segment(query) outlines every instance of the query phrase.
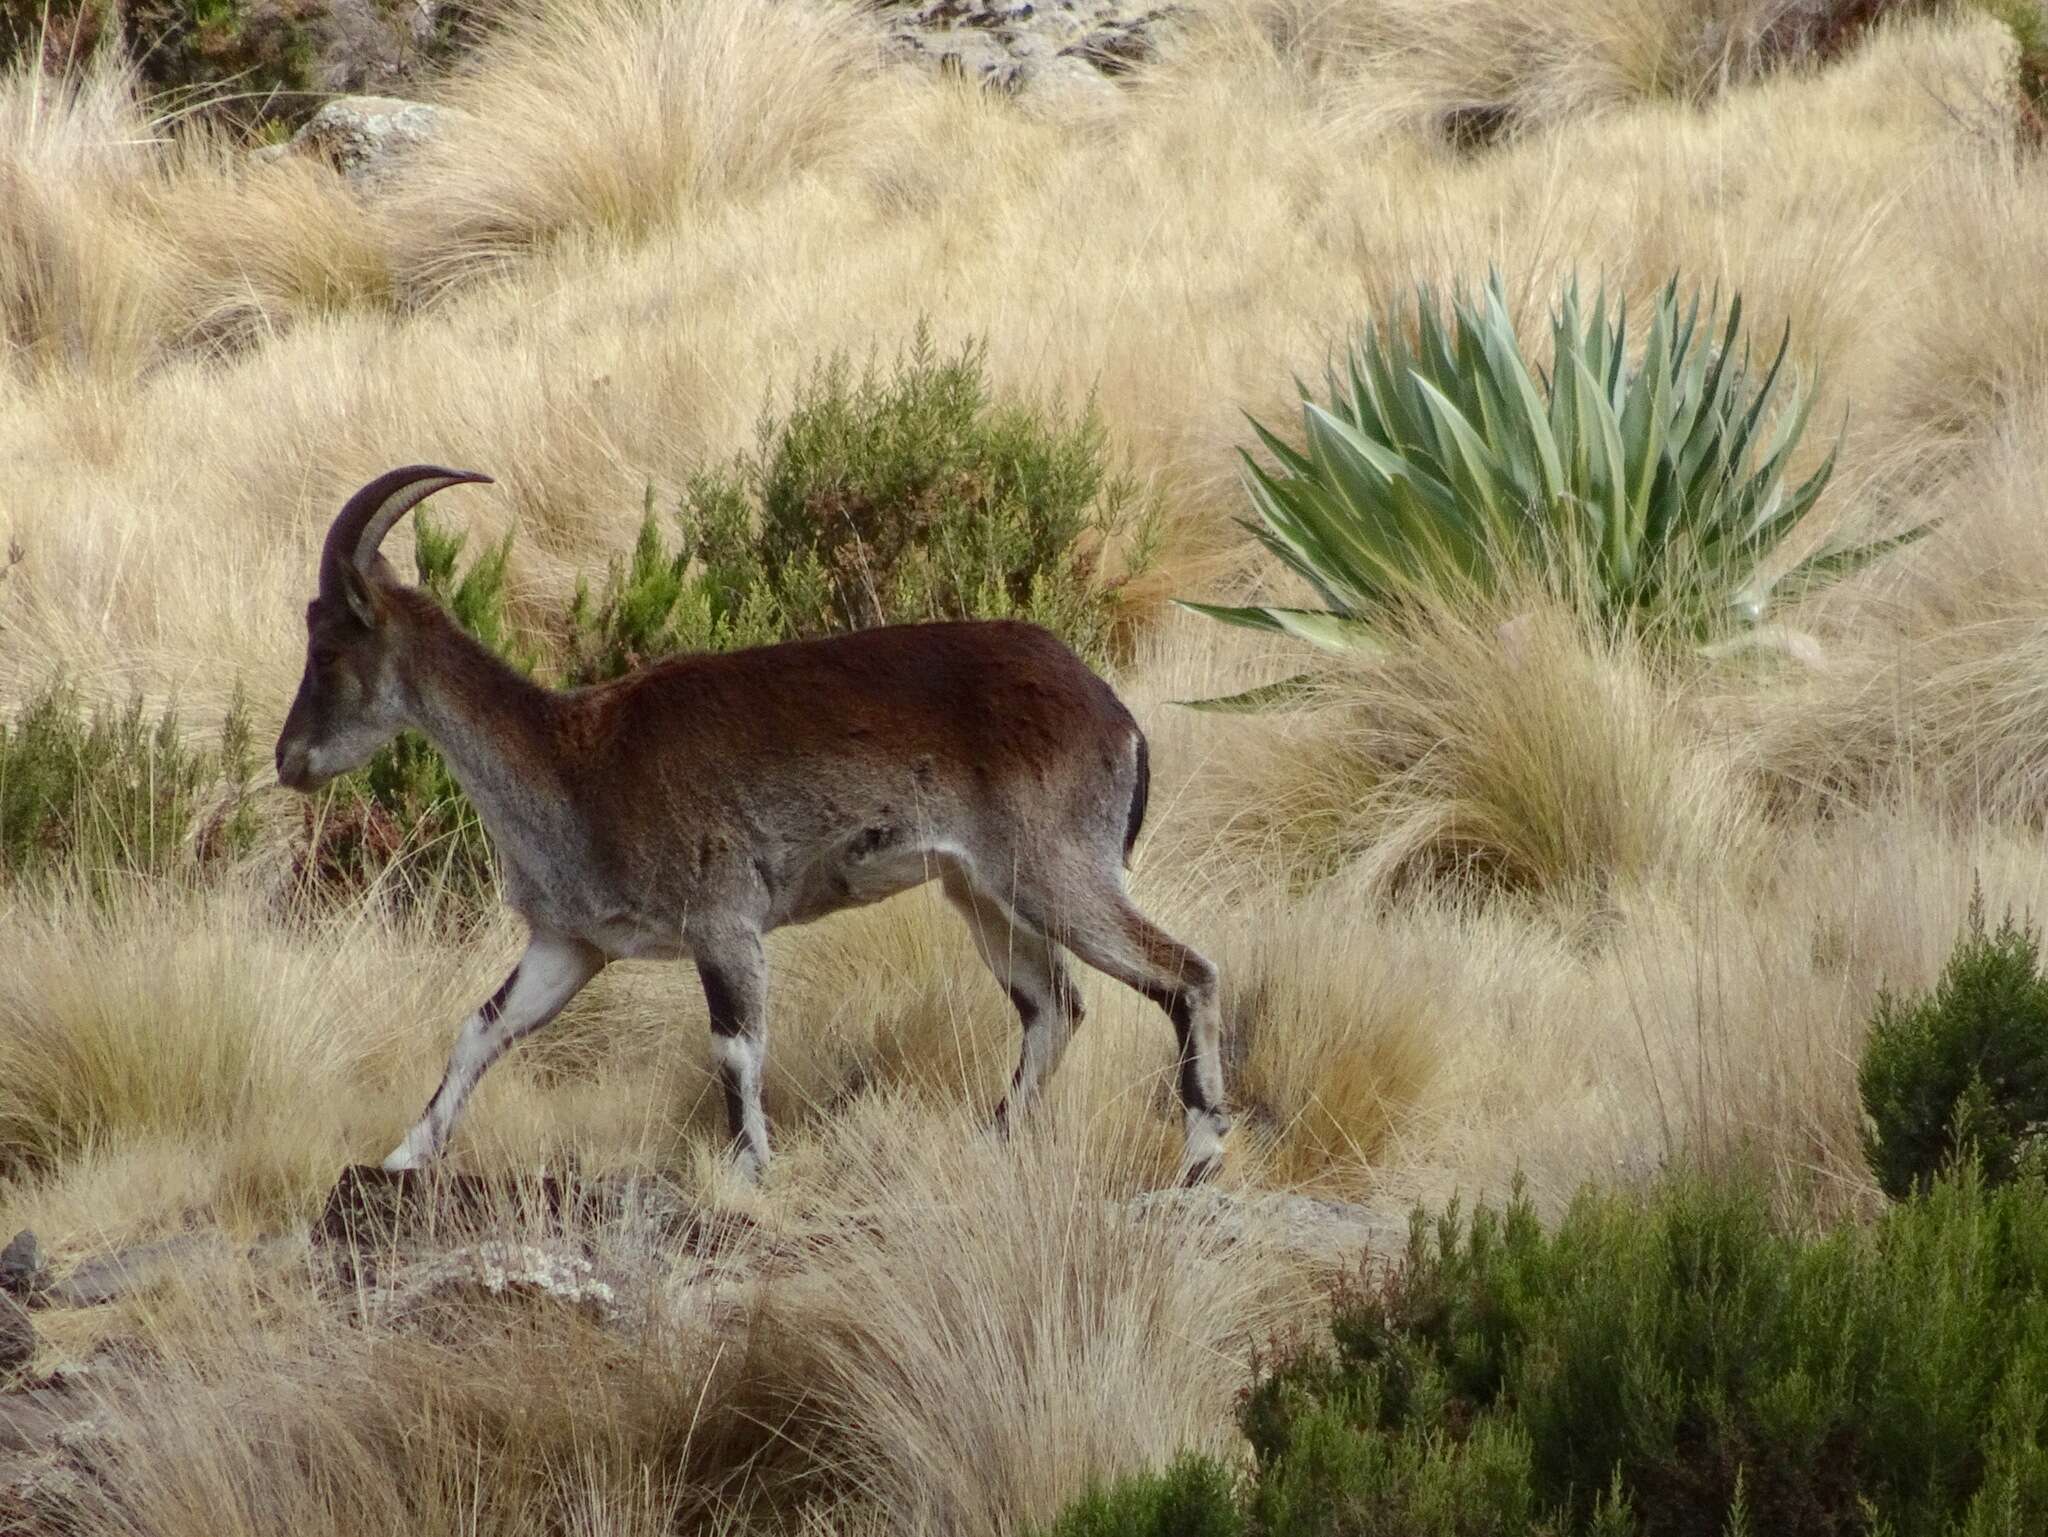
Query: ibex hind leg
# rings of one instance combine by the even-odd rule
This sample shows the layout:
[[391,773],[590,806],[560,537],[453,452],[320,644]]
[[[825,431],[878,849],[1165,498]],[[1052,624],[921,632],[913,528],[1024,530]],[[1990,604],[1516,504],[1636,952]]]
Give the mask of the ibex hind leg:
[[1187,1186],[1206,1181],[1220,1172],[1229,1122],[1225,1112],[1220,1053],[1220,1015],[1216,967],[1203,956],[1166,933],[1134,906],[1115,875],[1106,875],[1074,892],[1047,891],[1024,896],[1020,905],[1035,923],[1043,915],[1047,930],[1084,962],[1157,1002],[1174,1024],[1178,1045],[1177,1086],[1187,1136],[1178,1178]]
[[1056,1069],[1084,1014],[1076,986],[1056,947],[1043,935],[1023,924],[996,895],[977,886],[964,870],[956,866],[942,872],[944,894],[963,915],[982,958],[1010,998],[1023,1026],[1020,1057],[1006,1094],[995,1113],[995,1128],[1003,1133],[1029,1108]]

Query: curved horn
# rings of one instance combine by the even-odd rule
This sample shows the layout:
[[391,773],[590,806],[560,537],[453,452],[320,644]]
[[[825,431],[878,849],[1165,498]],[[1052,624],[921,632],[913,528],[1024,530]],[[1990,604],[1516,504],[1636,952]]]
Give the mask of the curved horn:
[[363,485],[345,504],[332,525],[323,548],[321,571],[322,591],[333,590],[338,579],[338,566],[345,563],[365,572],[390,528],[410,509],[430,495],[456,483],[492,483],[488,475],[428,465],[413,465],[392,470]]

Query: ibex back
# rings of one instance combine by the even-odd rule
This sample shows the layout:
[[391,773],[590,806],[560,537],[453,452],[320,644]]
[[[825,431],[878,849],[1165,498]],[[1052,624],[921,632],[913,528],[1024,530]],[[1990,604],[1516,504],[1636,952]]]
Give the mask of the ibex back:
[[1215,968],[1141,915],[1125,893],[1123,866],[1143,820],[1149,779],[1145,738],[1111,689],[1050,633],[1028,623],[993,621],[893,626],[724,654],[673,655],[614,682],[559,693],[535,685],[463,632],[429,596],[399,583],[377,549],[393,524],[428,494],[482,475],[417,465],[388,472],[352,496],[329,530],[308,622],[308,663],[275,752],[280,782],[306,791],[359,766],[404,727],[419,730],[442,753],[496,845],[509,902],[530,924],[530,943],[509,977],[463,1024],[441,1085],[384,1167],[412,1168],[440,1153],[464,1102],[488,1067],[516,1040],[548,1023],[610,959],[692,958],[700,974],[736,1152],[756,1178],[770,1156],[760,1093],[766,1038],[764,933],[939,880],[1023,1021],[1023,1049],[997,1122],[1023,1111],[1056,1067],[1082,1012],[1062,949],[1158,1002],[1176,1028],[1186,1137],[1182,1179],[1202,1180],[1219,1167],[1224,1133]]

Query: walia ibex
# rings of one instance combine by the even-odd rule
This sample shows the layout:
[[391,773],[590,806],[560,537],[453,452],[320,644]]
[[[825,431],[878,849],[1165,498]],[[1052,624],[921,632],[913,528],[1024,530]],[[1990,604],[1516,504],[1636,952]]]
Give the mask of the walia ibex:
[[762,935],[939,879],[1023,1020],[1022,1054],[997,1118],[1004,1126],[1040,1093],[1082,1015],[1061,947],[1160,1004],[1176,1027],[1186,1136],[1181,1178],[1197,1182],[1219,1168],[1224,1134],[1215,967],[1151,923],[1127,898],[1122,871],[1145,813],[1149,775],[1145,737],[1111,689],[1048,631],[1023,622],[987,621],[897,625],[728,653],[672,655],[613,682],[557,693],[528,680],[463,632],[429,595],[400,583],[378,548],[397,520],[432,492],[485,475],[414,465],[373,479],[346,503],[328,533],[308,622],[307,667],[275,750],[279,781],[306,791],[358,766],[407,726],[431,740],[476,808],[502,862],[507,900],[530,924],[530,943],[509,977],[464,1023],[440,1087],[384,1168],[409,1169],[437,1156],[481,1074],[516,1040],[548,1023],[610,959],[692,958],[700,974],[737,1158],[757,1178],[770,1156],[761,1100],[767,994]]

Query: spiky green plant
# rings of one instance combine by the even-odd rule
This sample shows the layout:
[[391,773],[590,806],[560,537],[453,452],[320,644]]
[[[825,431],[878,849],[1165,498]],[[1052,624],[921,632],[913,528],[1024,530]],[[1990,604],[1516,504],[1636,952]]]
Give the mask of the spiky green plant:
[[1819,548],[1787,564],[1780,548],[1829,484],[1834,453],[1796,484],[1788,476],[1813,400],[1785,376],[1790,327],[1760,378],[1741,334],[1742,300],[1681,303],[1675,276],[1657,296],[1639,358],[1629,353],[1626,304],[1597,293],[1588,311],[1571,283],[1552,312],[1553,362],[1547,374],[1524,357],[1496,271],[1477,300],[1454,294],[1448,327],[1430,286],[1418,287],[1414,327],[1371,324],[1328,380],[1328,405],[1302,394],[1306,444],[1298,448],[1252,421],[1277,470],[1243,454],[1258,522],[1245,525],[1325,600],[1326,610],[1186,604],[1218,619],[1345,649],[1374,643],[1380,621],[1423,594],[1497,590],[1516,567],[1543,570],[1608,621],[1651,635],[1702,642],[1758,621],[1777,587],[1809,587],[1853,571],[1913,535]]

